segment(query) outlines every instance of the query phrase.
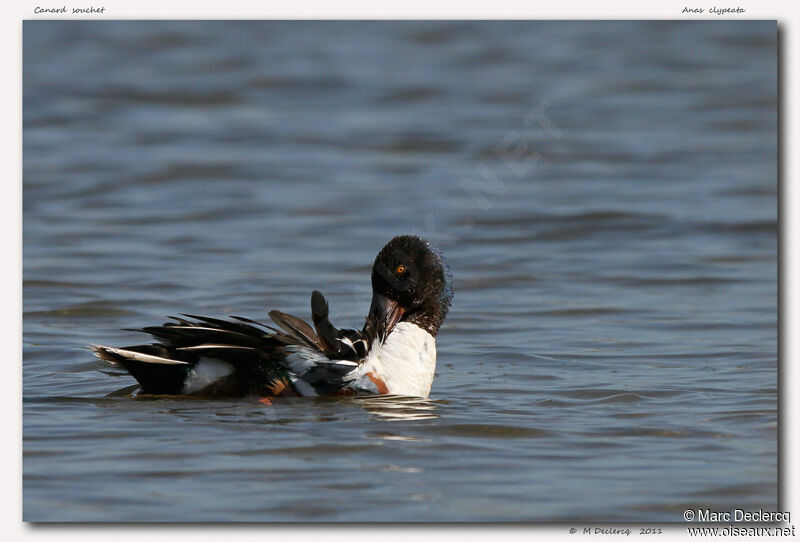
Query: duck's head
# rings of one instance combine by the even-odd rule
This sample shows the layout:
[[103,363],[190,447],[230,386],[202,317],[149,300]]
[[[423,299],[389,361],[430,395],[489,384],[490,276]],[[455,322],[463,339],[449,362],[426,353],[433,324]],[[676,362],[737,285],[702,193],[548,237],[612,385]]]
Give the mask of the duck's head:
[[379,335],[386,337],[398,322],[410,322],[425,330],[435,337],[447,314],[453,297],[452,278],[448,265],[442,254],[429,243],[420,237],[411,235],[402,235],[394,238],[386,244],[376,257],[372,271],[373,298],[368,319],[375,323]]

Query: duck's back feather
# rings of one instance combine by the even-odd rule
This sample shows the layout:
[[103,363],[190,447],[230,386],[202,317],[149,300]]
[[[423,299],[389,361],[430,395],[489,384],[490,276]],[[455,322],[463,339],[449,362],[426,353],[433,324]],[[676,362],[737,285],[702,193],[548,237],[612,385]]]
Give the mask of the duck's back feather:
[[160,326],[149,326],[137,331],[149,333],[158,343],[115,348],[97,345],[91,347],[97,356],[112,363],[121,364],[140,384],[144,394],[189,394],[209,396],[242,396],[255,394],[260,396],[330,394],[347,387],[347,375],[358,366],[358,360],[335,359],[329,356],[321,340],[310,326],[297,317],[274,310],[269,314],[281,330],[239,316],[232,321],[193,315],[184,315]]

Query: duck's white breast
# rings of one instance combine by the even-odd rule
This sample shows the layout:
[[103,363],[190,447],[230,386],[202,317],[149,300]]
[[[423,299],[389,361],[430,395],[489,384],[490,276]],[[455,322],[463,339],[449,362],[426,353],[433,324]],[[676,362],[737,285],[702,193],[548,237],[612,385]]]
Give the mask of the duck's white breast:
[[371,350],[366,360],[360,367],[362,374],[370,373],[380,378],[386,386],[390,394],[425,397],[429,395],[434,375],[436,360],[435,338],[431,334],[414,324],[400,321],[395,327],[383,344]]

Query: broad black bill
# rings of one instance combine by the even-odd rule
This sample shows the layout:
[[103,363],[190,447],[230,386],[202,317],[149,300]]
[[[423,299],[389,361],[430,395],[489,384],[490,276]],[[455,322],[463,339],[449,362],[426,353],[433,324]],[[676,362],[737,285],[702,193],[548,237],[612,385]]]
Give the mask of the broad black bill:
[[398,301],[392,300],[376,292],[373,296],[369,312],[370,316],[375,322],[380,335],[385,338],[392,330],[402,317],[405,311]]

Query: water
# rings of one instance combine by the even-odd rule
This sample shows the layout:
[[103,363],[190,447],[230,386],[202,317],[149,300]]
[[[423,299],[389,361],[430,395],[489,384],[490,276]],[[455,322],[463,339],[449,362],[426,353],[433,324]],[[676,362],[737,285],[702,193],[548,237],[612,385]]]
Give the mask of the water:
[[[139,22],[25,22],[24,27],[24,516],[26,521],[540,521],[595,520],[678,521],[686,507],[777,509],[777,311],[776,26],[774,22],[430,22]],[[145,337],[119,329],[161,323],[168,314],[240,315],[263,320],[273,307],[309,318],[309,292],[318,287],[329,297],[335,324],[359,326],[370,301],[369,268],[378,249],[395,234],[420,232],[444,250],[455,276],[455,302],[438,340],[439,364],[430,399],[284,400],[267,407],[254,401],[132,398],[130,377],[110,377],[84,347],[90,343],[129,344]]]

